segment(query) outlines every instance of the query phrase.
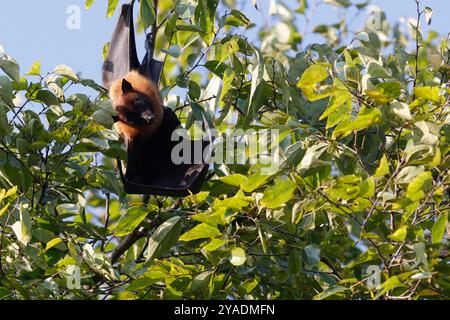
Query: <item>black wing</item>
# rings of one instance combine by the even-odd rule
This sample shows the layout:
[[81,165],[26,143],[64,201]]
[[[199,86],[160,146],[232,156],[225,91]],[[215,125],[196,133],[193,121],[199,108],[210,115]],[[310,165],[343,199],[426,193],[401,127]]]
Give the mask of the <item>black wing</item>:
[[165,106],[164,111],[164,116],[162,124],[162,129],[170,132],[170,135],[179,125],[180,127],[181,122],[180,121],[173,110]]
[[103,85],[108,90],[113,82],[117,79],[123,78],[126,74],[135,69],[139,69],[141,65],[138,58],[137,54],[135,38],[133,14],[133,4],[123,4],[120,16],[112,37],[109,50],[106,59],[103,64]]

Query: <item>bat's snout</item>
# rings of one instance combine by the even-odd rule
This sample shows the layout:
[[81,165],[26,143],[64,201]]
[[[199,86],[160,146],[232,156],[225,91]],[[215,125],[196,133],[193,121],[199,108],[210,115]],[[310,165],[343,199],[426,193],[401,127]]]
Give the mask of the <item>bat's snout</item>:
[[152,124],[154,122],[155,118],[153,113],[149,111],[144,111],[146,112],[143,112],[141,116],[142,116],[142,118],[146,124]]

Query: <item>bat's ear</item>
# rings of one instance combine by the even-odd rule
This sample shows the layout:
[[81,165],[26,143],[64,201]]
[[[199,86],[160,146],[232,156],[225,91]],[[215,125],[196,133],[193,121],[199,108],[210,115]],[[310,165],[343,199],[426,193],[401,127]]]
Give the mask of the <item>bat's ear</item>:
[[122,82],[122,92],[125,94],[133,91],[133,89],[132,84],[125,79],[123,79]]

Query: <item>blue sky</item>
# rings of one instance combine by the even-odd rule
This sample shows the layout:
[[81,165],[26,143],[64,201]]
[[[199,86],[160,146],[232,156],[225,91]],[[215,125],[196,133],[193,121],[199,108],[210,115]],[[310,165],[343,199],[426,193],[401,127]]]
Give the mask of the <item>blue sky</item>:
[[[111,19],[106,19],[106,0],[95,0],[91,9],[86,11],[84,7],[84,0],[17,0],[13,1],[2,1],[0,15],[0,43],[8,54],[14,57],[22,67],[22,73],[26,72],[35,60],[42,61],[42,71],[51,71],[57,64],[67,64],[77,71],[82,71],[84,77],[99,81],[101,72],[101,55],[103,45],[110,39],[117,15]],[[374,0],[373,4],[378,5],[385,10],[390,21],[394,22],[401,17],[410,17],[415,16],[415,0]],[[450,22],[448,6],[448,0],[422,0],[422,5],[431,6],[434,10],[432,29],[436,30],[443,34],[450,32]],[[250,6],[250,0],[246,0],[247,5],[239,6],[254,22],[260,23],[266,19],[269,0],[259,0],[260,13]],[[67,8],[72,5],[77,5],[81,7],[81,28],[77,30],[70,30],[65,26],[68,18]],[[328,6],[321,6],[316,12],[314,23],[328,23],[336,19],[339,13]],[[283,0],[289,4],[296,4],[297,0]],[[359,27],[362,21],[355,21],[355,28]],[[138,44],[142,44],[142,39],[138,38]]]

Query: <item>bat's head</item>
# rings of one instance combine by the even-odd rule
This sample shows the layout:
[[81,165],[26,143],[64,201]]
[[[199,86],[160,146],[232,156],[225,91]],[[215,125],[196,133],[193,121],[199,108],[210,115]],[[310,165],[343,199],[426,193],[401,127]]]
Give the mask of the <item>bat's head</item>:
[[148,97],[142,93],[134,91],[132,84],[125,79],[122,79],[122,96],[120,100],[120,104],[116,104],[115,108],[118,113],[118,119],[128,125],[137,128],[142,127],[151,126],[155,123],[156,117],[155,107],[149,97]]
[[161,124],[163,116],[162,102],[158,91],[152,82],[136,72],[130,72],[125,78],[117,80],[113,85],[110,92],[113,105],[118,114],[116,128],[118,128],[119,132],[131,139],[139,137],[144,138],[149,136],[155,132]]

